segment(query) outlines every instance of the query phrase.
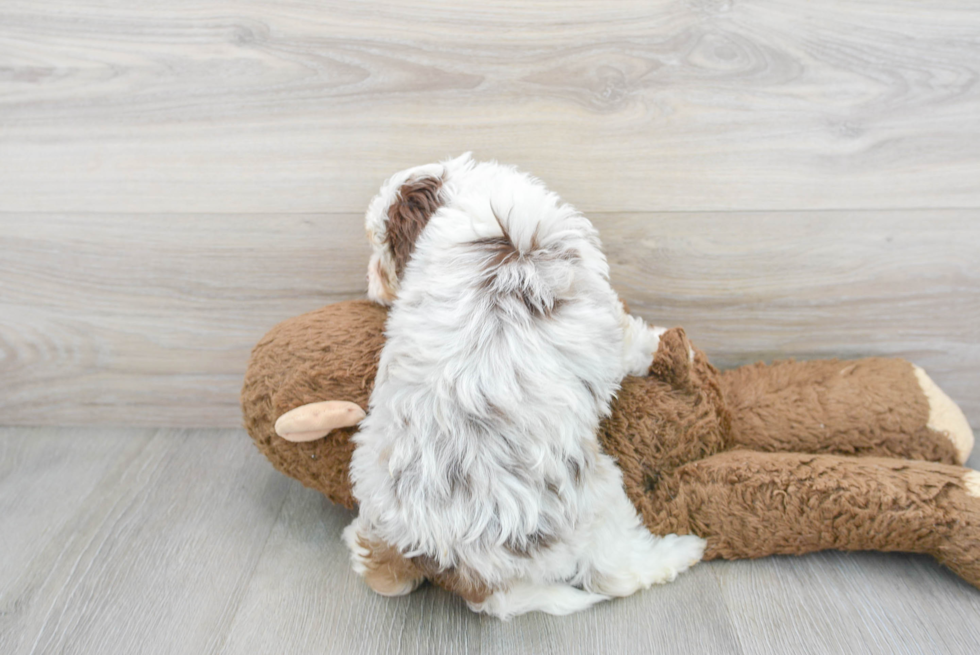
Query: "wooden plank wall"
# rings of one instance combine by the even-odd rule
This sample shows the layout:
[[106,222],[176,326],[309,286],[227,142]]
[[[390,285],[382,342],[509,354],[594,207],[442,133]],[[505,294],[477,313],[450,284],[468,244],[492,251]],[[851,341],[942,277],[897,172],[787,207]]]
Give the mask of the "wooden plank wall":
[[616,286],[637,312],[660,324],[681,324],[723,366],[782,357],[900,355],[922,364],[980,426],[980,7],[972,0],[827,1],[653,0],[615,2],[302,2],[298,0],[177,0],[167,3],[115,3],[102,0],[6,0],[0,7],[0,423],[236,426],[237,392],[250,347],[273,323],[329,302],[363,295],[367,251],[359,216],[382,179],[399,168],[469,151],[531,170],[595,220],[606,243]]

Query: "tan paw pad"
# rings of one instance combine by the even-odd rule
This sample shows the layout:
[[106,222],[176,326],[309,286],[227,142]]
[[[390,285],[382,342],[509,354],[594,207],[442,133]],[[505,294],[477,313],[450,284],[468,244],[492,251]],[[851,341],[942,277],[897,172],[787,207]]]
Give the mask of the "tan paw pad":
[[964,485],[968,494],[974,497],[980,498],[980,472],[969,470],[964,476]]
[[928,401],[930,412],[928,423],[929,428],[946,435],[952,442],[957,452],[957,462],[962,465],[969,456],[974,444],[974,434],[964,414],[957,404],[944,393],[920,367],[913,366],[917,380]]

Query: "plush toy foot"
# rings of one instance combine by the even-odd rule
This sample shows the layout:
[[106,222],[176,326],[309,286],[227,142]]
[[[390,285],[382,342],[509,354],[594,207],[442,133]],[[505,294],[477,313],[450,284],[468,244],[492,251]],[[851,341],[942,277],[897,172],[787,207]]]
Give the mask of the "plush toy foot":
[[305,442],[320,439],[334,429],[356,425],[365,417],[365,412],[361,407],[351,402],[343,401],[324,401],[303,405],[285,413],[278,418],[275,424],[276,434],[291,442]]
[[928,427],[943,434],[952,442],[957,454],[956,463],[963,464],[968,459],[974,444],[974,434],[964,414],[957,404],[944,393],[920,367],[913,365],[915,375],[927,400],[929,407]]
[[980,473],[968,469],[963,478],[962,490],[957,489],[949,491],[951,502],[959,506],[956,524],[951,528],[954,536],[940,546],[936,557],[945,565],[969,582],[980,589]]

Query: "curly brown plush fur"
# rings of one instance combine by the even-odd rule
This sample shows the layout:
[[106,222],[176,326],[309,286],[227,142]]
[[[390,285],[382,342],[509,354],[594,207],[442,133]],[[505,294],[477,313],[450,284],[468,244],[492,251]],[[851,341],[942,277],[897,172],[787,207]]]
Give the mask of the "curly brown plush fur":
[[387,310],[365,300],[328,306],[277,325],[253,349],[241,396],[245,427],[259,448],[278,470],[301,481],[304,485],[322,492],[333,502],[348,508],[356,507],[348,478],[348,467],[353,450],[350,438],[357,427],[336,429],[325,439],[303,443],[294,443],[278,437],[274,428],[275,420],[288,410],[319,400],[332,399],[348,400],[366,409],[376,373],[378,357],[384,342],[383,327]]
[[[648,377],[624,379],[611,415],[600,427],[599,439],[604,450],[619,461],[628,495],[652,533],[694,533],[708,540],[705,558],[751,558],[774,554],[796,554],[825,549],[898,551],[928,553],[980,588],[980,474],[954,464],[965,460],[973,434],[952,434],[930,427],[930,401],[912,365],[896,358],[756,364],[720,374],[688,340],[683,330],[675,327],[663,336]],[[275,420],[289,410],[322,400],[347,400],[366,409],[383,341],[385,309],[365,301],[350,301],[291,319],[274,328],[254,349],[241,396],[246,428],[259,448],[277,468],[347,508],[355,507],[347,475],[355,427],[336,429],[320,441],[293,443],[275,435]],[[424,562],[414,562],[411,575],[423,575],[448,588],[454,583],[429,574]]]

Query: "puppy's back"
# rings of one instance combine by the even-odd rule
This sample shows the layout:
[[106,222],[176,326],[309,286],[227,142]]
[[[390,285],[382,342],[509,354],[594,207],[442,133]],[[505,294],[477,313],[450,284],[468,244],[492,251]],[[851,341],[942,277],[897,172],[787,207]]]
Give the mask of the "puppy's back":
[[386,329],[387,337],[369,413],[361,427],[351,473],[362,511],[384,538],[407,554],[433,557],[441,567],[476,569],[490,583],[520,574],[537,552],[558,547],[587,510],[580,501],[598,453],[594,434],[620,380],[621,327],[596,233],[590,222],[530,178],[510,169],[481,171],[477,164],[469,178],[459,174],[446,182],[448,202],[432,216],[409,262]]

